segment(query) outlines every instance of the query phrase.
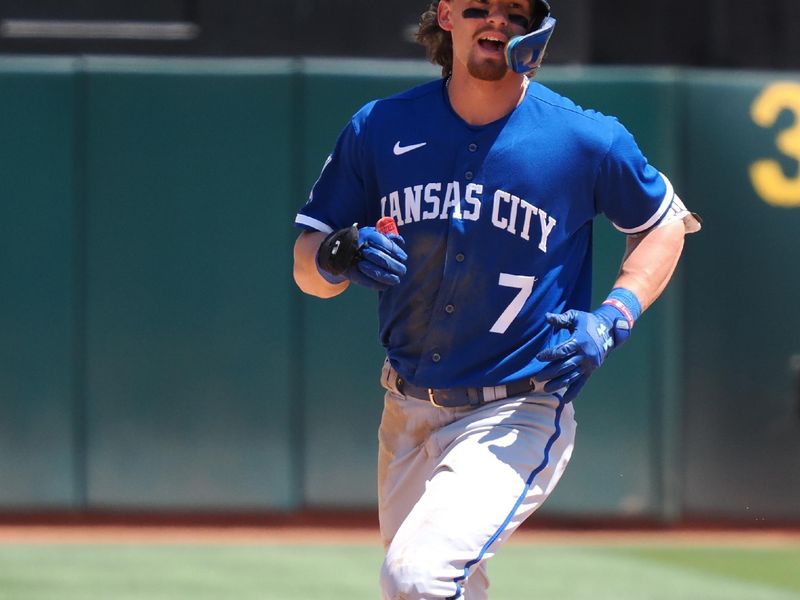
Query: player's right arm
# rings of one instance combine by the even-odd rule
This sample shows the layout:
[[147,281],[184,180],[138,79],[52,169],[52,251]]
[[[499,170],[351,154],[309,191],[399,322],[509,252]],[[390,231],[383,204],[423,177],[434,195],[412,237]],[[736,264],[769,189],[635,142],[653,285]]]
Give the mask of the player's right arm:
[[295,245],[294,277],[299,287],[306,293],[324,298],[335,296],[343,292],[350,281],[373,290],[384,291],[400,282],[406,271],[405,263],[408,257],[403,248],[404,240],[398,233],[389,232],[385,234],[371,226],[358,228],[356,224],[326,234],[319,232],[305,232],[300,235]]
[[351,282],[381,292],[398,283],[405,274],[407,256],[403,248],[403,240],[396,230],[385,235],[367,223],[372,212],[368,209],[375,196],[375,190],[368,190],[365,183],[372,168],[363,133],[373,103],[369,103],[356,114],[345,127],[338,138],[333,151],[327,159],[307,201],[295,217],[295,224],[304,229],[296,241],[294,249],[294,278],[299,288],[305,293],[323,298],[329,298],[341,294]]
[[294,246],[294,267],[293,272],[295,282],[304,293],[322,298],[330,298],[338,295],[345,291],[349,285],[349,279],[338,283],[331,283],[322,276],[317,267],[316,257],[320,246],[327,234],[321,232],[304,231],[298,237]]

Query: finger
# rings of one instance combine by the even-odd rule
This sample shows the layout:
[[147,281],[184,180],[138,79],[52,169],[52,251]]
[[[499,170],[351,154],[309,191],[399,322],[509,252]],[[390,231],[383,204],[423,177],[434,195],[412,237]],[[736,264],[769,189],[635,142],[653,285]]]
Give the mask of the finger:
[[396,244],[405,251],[405,247],[406,243],[404,239],[401,235],[397,234],[388,234],[386,237]]
[[351,267],[347,272],[347,276],[352,282],[367,288],[379,291],[384,291],[388,289],[390,285],[379,281],[363,273],[356,267]]
[[403,276],[406,272],[406,266],[401,262],[388,255],[379,249],[371,247],[362,250],[362,262],[368,262],[384,270],[397,276]]
[[574,338],[570,338],[556,346],[542,350],[536,356],[537,360],[547,362],[564,358],[576,354],[578,351],[578,346],[577,342]]
[[537,373],[535,377],[537,381],[547,381],[563,375],[574,370],[579,367],[582,357],[578,356],[571,357],[551,362],[545,366],[542,370]]
[[546,313],[545,318],[547,322],[557,330],[560,329],[565,329],[574,330],[577,317],[576,311],[570,310],[564,313]]
[[552,379],[545,384],[544,389],[545,393],[550,393],[569,386],[584,376],[581,371],[576,369],[559,377]]
[[584,376],[579,378],[571,384],[567,390],[564,394],[563,399],[567,404],[576,398],[579,394],[588,381],[589,375]]
[[363,228],[360,232],[359,242],[367,242],[368,247],[377,248],[382,250],[387,254],[399,261],[404,262],[408,257],[405,251],[396,243],[391,239],[373,228]]
[[361,273],[374,280],[389,286],[396,285],[400,280],[399,276],[384,269],[383,268],[368,261],[363,260],[358,263],[357,268]]

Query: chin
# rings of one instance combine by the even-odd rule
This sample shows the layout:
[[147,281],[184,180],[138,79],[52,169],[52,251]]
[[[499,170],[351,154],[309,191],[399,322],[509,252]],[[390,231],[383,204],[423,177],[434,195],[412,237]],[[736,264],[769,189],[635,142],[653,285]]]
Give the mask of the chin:
[[503,79],[508,72],[508,67],[505,62],[493,61],[487,61],[469,60],[467,63],[467,70],[472,77],[486,81],[498,81]]

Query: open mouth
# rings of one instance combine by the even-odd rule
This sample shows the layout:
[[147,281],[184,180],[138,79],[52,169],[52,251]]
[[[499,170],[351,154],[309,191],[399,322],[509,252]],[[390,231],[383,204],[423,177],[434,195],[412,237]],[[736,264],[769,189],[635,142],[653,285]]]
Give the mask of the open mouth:
[[491,35],[483,35],[478,40],[478,45],[485,50],[494,53],[502,53],[506,43],[504,39]]

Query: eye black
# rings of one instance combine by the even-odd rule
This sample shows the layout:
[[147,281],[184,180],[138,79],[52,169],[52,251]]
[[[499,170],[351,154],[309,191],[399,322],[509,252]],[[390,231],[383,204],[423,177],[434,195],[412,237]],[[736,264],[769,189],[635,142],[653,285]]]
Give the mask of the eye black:
[[[484,19],[488,17],[489,11],[485,9],[477,8],[466,8],[462,14],[463,18],[476,19]],[[527,30],[530,25],[530,21],[522,15],[514,14],[509,15],[509,21]]]
[[530,21],[525,17],[521,15],[509,15],[509,21],[527,30],[530,26]]
[[489,11],[485,9],[475,8],[466,8],[462,14],[463,18],[478,19],[484,19],[489,15]]

